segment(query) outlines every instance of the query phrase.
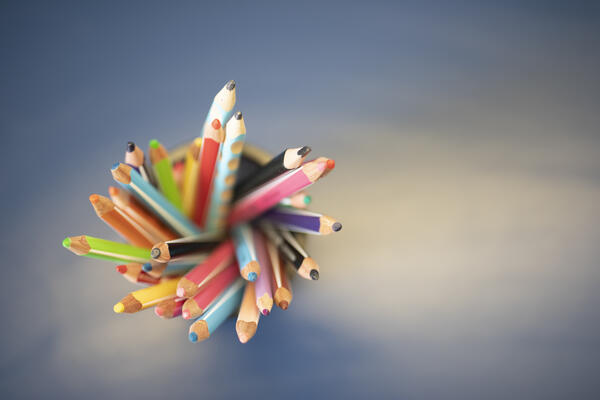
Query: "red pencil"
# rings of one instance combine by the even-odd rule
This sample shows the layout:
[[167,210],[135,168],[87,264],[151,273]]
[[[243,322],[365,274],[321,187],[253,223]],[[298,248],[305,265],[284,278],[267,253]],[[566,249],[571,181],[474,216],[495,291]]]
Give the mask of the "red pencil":
[[196,187],[196,202],[193,215],[193,219],[198,226],[204,228],[213,177],[220,146],[224,139],[224,132],[218,119],[214,119],[211,124],[206,126],[203,139],[200,156],[200,169],[198,177],[198,181]]

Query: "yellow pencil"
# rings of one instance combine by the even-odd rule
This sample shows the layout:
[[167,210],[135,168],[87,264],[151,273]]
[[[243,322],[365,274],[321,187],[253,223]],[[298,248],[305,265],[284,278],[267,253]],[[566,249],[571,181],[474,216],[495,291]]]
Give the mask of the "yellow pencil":
[[202,138],[198,137],[191,144],[186,154],[182,196],[183,205],[183,209],[186,216],[190,217],[193,215],[195,204],[197,177],[198,177],[200,162],[200,152],[202,144]]
[[155,305],[162,301],[175,297],[178,279],[170,279],[157,284],[157,285],[145,288],[132,292],[126,296],[118,303],[114,305],[113,309],[115,313],[134,313]]

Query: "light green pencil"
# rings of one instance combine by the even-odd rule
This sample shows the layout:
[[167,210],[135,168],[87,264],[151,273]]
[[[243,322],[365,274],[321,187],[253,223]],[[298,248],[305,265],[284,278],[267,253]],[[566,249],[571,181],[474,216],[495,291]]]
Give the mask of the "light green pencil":
[[151,249],[138,247],[126,244],[83,235],[81,236],[67,237],[62,241],[63,247],[78,255],[106,260],[122,262],[134,262],[143,264],[151,260]]
[[150,150],[149,155],[158,183],[159,189],[170,202],[181,211],[183,210],[182,198],[174,178],[171,161],[165,148],[156,140],[154,139],[149,142]]

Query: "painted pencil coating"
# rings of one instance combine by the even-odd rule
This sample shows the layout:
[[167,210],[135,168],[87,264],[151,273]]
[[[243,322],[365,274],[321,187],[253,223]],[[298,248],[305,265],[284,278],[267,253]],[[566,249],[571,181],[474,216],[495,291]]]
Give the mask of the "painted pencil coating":
[[313,234],[325,235],[342,230],[342,224],[331,217],[316,213],[303,210],[298,210],[280,206],[267,211],[264,215],[265,218],[291,231]]
[[129,166],[121,163],[114,165],[111,171],[115,180],[130,191],[151,209],[168,225],[176,232],[182,236],[189,236],[199,234],[201,231],[189,220],[159,192],[151,185],[147,182],[143,180],[139,174]]
[[138,247],[126,244],[83,235],[82,236],[68,237],[63,240],[63,246],[77,255],[119,262],[130,262],[145,263],[151,260],[150,249]]
[[126,296],[118,303],[113,307],[114,313],[134,313],[160,303],[161,301],[176,297],[175,294],[177,283],[177,279],[170,279],[149,287],[132,292]]
[[218,119],[223,125],[232,117],[236,100],[236,85],[235,81],[231,80],[224,85],[224,86],[215,96],[208,112],[204,126],[211,123],[214,119]]
[[238,307],[242,298],[245,282],[242,278],[238,278],[208,309],[203,315],[190,326],[188,336],[189,340],[194,343],[202,341],[208,338]]
[[169,200],[177,209],[182,210],[182,202],[180,193],[175,180],[171,161],[165,148],[156,140],[154,139],[150,141],[150,159],[153,166],[159,190],[160,190],[167,200]]
[[235,226],[232,230],[232,236],[235,246],[235,251],[242,277],[247,280],[253,282],[258,278],[261,272],[261,268],[257,258],[252,230],[247,224],[242,224]]

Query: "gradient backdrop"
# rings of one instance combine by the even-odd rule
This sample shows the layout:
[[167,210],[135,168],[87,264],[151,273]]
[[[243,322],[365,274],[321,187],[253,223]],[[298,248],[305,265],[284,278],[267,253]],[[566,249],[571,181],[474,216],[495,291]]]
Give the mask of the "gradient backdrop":
[[[3,274],[0,301],[4,308],[0,338],[0,394],[2,398],[320,398],[333,396],[418,399],[599,398],[600,349],[600,132],[600,10],[596,3],[366,2],[53,2],[5,1],[0,6],[0,113],[2,189],[1,193]],[[113,264],[77,257],[60,247],[64,236],[83,234],[117,239],[96,217],[87,199],[92,192],[104,194],[112,181],[108,168],[123,157],[127,140],[144,143],[157,137],[170,147],[197,136],[213,96],[229,78],[238,81],[238,109],[245,113],[249,141],[275,152],[287,146],[312,145],[313,151],[336,159],[337,171],[313,187],[314,209],[336,216],[345,224],[340,234],[310,240],[309,248],[323,269],[320,282],[295,281],[295,297],[290,309],[262,319],[257,334],[247,346],[238,343],[231,320],[208,341],[194,346],[186,340],[187,322],[159,320],[149,311],[133,315],[114,315],[112,305],[133,287],[115,273]]]

